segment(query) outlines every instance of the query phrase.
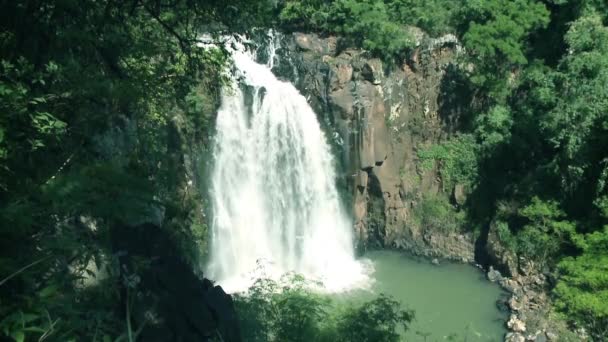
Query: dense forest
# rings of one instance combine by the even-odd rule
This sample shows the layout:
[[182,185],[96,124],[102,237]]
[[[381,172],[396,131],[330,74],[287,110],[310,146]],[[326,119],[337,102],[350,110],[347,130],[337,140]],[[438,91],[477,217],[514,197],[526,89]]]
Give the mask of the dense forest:
[[[409,58],[415,47],[408,27],[416,26],[433,36],[449,33],[456,35],[466,51],[456,72],[458,93],[467,106],[457,132],[441,143],[419,152],[419,159],[438,163],[442,179],[467,184],[472,193],[463,210],[467,226],[481,236],[488,225],[498,226],[501,242],[519,256],[531,260],[555,281],[550,292],[557,312],[574,328],[585,328],[592,341],[605,341],[608,331],[608,5],[603,0],[258,0],[191,1],[187,0],[55,0],[1,0],[0,9],[0,340],[104,341],[135,340],[155,320],[146,316],[144,275],[151,261],[137,255],[126,259],[122,250],[130,238],[143,244],[147,241],[128,232],[154,220],[162,240],[174,246],[166,253],[184,262],[200,276],[200,264],[207,246],[207,221],[201,208],[207,199],[192,187],[204,187],[204,180],[188,174],[187,163],[204,165],[213,123],[230,57],[223,49],[201,49],[196,45],[201,34],[219,35],[271,28],[287,32],[302,31],[341,36],[351,46],[362,48],[394,67]],[[244,340],[258,341],[399,341],[398,329],[406,328],[414,315],[386,296],[336,312],[329,309],[329,299],[308,291],[297,276],[276,295],[279,285],[270,281],[258,281],[250,297],[234,298]],[[208,339],[230,340],[219,329]]]

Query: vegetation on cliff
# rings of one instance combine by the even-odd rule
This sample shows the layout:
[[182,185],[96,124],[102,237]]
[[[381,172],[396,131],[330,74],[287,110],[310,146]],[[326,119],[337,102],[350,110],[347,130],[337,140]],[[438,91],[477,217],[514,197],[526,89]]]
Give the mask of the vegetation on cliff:
[[[456,33],[466,51],[457,69],[460,90],[468,93],[462,98],[464,111],[459,123],[459,133],[446,141],[420,150],[418,155],[422,169],[438,168],[445,194],[451,196],[455,185],[463,186],[471,192],[464,210],[468,217],[468,225],[483,233],[492,221],[497,222],[503,242],[515,253],[537,263],[539,271],[549,271],[556,277],[557,285],[554,295],[557,306],[570,321],[587,328],[593,339],[602,340],[605,336],[608,284],[602,276],[608,251],[589,246],[600,245],[608,224],[608,161],[608,114],[607,107],[608,47],[607,7],[604,1],[580,0],[449,1],[383,0],[319,0],[291,1],[287,0],[280,17],[281,23],[288,29],[333,33],[348,37],[350,42],[398,65],[415,52],[416,46],[406,27],[417,26],[434,36],[446,33]],[[462,213],[451,209],[439,200],[426,198],[416,213],[423,225],[441,227],[463,226]],[[435,213],[430,220],[428,213]]]
[[[466,50],[459,70],[469,95],[458,136],[420,153],[422,163],[437,163],[447,193],[456,184],[466,184],[472,192],[465,208],[470,223],[485,228],[498,219],[501,236],[514,252],[533,260],[556,277],[555,300],[558,309],[600,342],[608,325],[608,245],[608,88],[608,6],[601,0],[457,0],[406,0],[162,1],[158,0],[100,1],[4,1],[0,3],[0,337],[17,340],[82,340],[135,339],[141,326],[131,326],[129,293],[137,286],[137,271],[121,269],[117,244],[118,229],[153,221],[167,233],[181,258],[195,264],[207,238],[195,176],[189,175],[186,165],[200,162],[192,148],[204,147],[228,55],[222,51],[195,48],[199,33],[242,32],[254,27],[274,26],[287,30],[306,30],[343,35],[348,42],[397,63],[407,59],[417,46],[407,26],[419,26],[431,34],[456,33]],[[380,328],[389,341],[397,324],[409,322],[412,317],[385,298],[366,307],[353,308],[335,321],[330,334],[373,334]],[[314,306],[305,315],[324,315],[322,300],[296,302],[308,292],[287,293],[293,297],[262,298],[260,304],[289,311],[293,302]],[[289,323],[275,317],[253,320],[280,335]],[[427,212],[448,218],[444,201],[430,200]],[[374,317],[376,305],[394,308],[390,317]],[[326,327],[310,326],[306,333],[326,334]],[[313,316],[297,317],[296,322],[309,324]],[[240,310],[251,310],[251,301],[244,300]],[[145,267],[146,259],[130,265]],[[419,219],[438,225],[423,214]]]

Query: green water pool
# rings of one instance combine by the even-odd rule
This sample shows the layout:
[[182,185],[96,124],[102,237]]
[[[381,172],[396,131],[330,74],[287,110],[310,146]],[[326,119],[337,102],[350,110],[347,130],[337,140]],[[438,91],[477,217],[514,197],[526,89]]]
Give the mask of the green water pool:
[[[397,252],[384,251],[366,253],[365,257],[373,262],[374,268],[372,291],[376,293],[385,293],[391,295],[415,311],[416,318],[405,336],[407,341],[502,341],[506,331],[504,327],[508,315],[497,308],[496,301],[506,294],[499,286],[486,280],[482,271],[468,264],[444,263],[436,266],[427,260],[414,258]],[[358,293],[349,296],[365,297],[372,294]]]

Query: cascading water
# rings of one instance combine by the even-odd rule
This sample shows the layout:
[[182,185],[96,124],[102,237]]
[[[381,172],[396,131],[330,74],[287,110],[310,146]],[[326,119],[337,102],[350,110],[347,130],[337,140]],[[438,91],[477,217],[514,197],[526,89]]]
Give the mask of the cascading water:
[[273,44],[269,51],[270,58],[267,65],[256,63],[254,54],[246,50],[238,40],[230,43],[235,69],[232,88],[225,90],[217,117],[214,156],[215,164],[212,176],[212,202],[214,214],[212,229],[211,259],[208,269],[209,275],[229,292],[245,290],[261,274],[256,273],[262,264],[264,276],[276,279],[287,272],[295,272],[311,279],[321,281],[325,289],[332,291],[344,290],[363,283],[366,278],[363,265],[355,260],[351,222],[343,210],[335,184],[335,171],[329,146],[314,113],[303,96],[289,83],[278,80],[271,70],[275,52]]

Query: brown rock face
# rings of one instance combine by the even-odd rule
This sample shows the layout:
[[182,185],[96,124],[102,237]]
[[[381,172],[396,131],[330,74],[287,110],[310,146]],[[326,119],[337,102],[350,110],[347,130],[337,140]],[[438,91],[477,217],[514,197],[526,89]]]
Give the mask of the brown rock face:
[[[340,49],[340,40],[335,37],[322,38],[314,34],[297,33],[285,38],[284,50],[280,53],[284,58],[275,72],[295,83],[316,111],[329,139],[335,146],[344,171],[342,178],[352,195],[352,210],[355,221],[354,228],[361,247],[377,246],[402,248],[418,254],[472,261],[474,247],[471,237],[457,232],[440,233],[427,231],[413,220],[412,211],[424,196],[438,193],[442,187],[435,170],[425,171],[418,169],[416,148],[441,140],[456,128],[458,113],[458,106],[446,106],[453,96],[441,90],[450,82],[448,70],[455,64],[457,45],[451,40],[428,39],[417,48],[415,56],[409,59],[410,64],[415,60],[415,65],[403,64],[389,67],[364,51],[355,49]],[[463,194],[459,189],[457,202],[463,201]],[[453,193],[442,194],[449,198]]]
[[491,222],[488,234],[487,242],[485,248],[491,263],[500,267],[507,276],[516,276],[518,273],[518,262],[517,258],[503,243],[500,239],[496,222]]

